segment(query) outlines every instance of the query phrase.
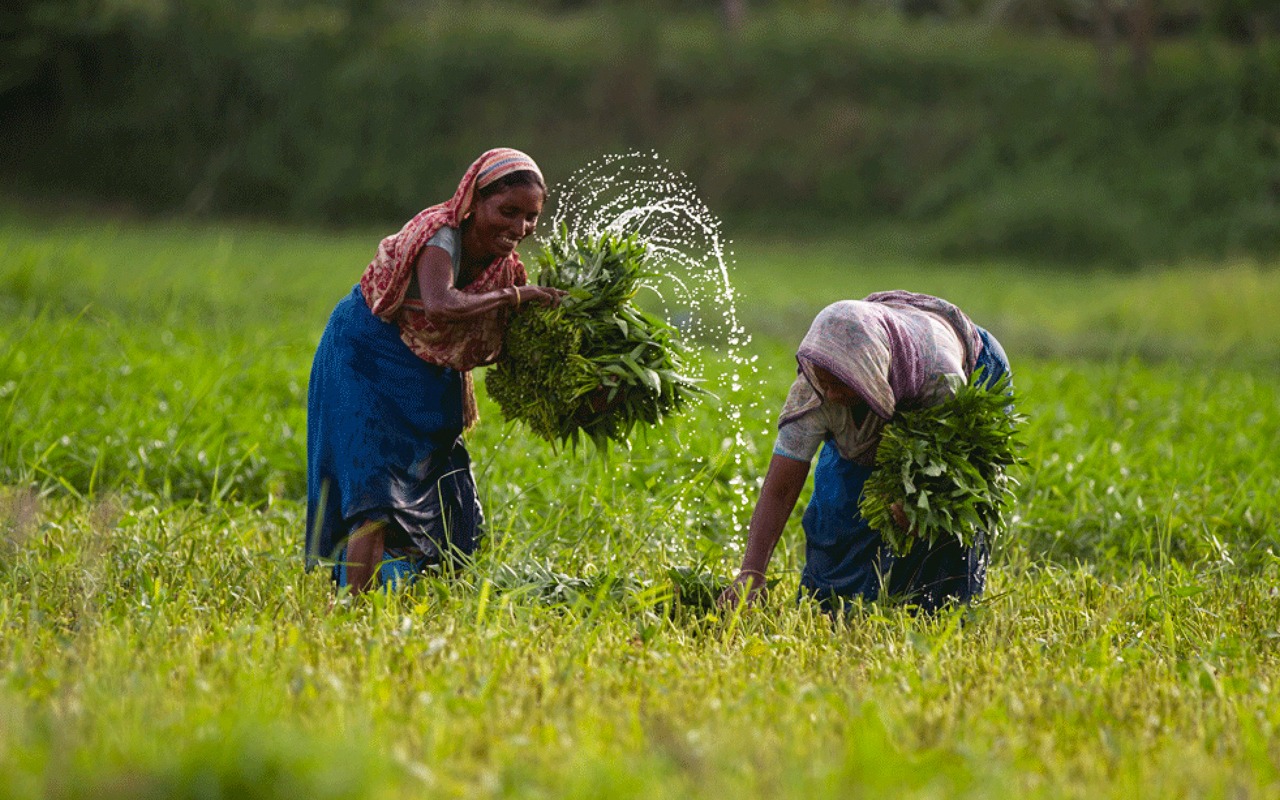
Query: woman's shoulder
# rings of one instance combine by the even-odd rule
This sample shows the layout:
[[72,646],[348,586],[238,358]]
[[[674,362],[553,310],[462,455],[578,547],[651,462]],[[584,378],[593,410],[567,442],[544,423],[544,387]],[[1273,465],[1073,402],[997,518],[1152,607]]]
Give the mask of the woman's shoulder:
[[439,228],[428,240],[426,244],[443,248],[452,252],[456,247],[459,240],[459,232],[457,228],[445,225]]

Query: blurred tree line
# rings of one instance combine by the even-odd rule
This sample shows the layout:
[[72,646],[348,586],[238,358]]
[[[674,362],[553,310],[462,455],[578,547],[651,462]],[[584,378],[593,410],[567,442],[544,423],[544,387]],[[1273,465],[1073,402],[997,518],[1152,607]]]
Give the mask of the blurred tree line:
[[531,0],[522,4],[449,0],[10,0],[0,11],[0,179],[17,197],[78,197],[165,212],[258,216],[332,224],[393,223],[448,194],[465,164],[483,148],[505,143],[534,153],[553,180],[601,153],[652,148],[689,173],[718,213],[764,232],[899,225],[913,232],[912,241],[935,254],[1135,263],[1150,259],[1280,250],[1280,2],[1263,0]]

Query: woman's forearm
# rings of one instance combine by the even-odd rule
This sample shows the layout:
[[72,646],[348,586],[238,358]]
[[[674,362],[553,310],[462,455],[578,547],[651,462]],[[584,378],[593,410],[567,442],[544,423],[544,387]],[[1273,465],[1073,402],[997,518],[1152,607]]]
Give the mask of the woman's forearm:
[[513,286],[482,293],[468,293],[461,291],[454,286],[452,258],[444,249],[430,245],[423,248],[415,266],[420,295],[426,316],[430,319],[442,322],[454,322],[482,316],[504,308],[514,309],[537,296],[538,287]]
[[763,578],[773,553],[799,497],[809,470],[809,464],[776,455],[772,459],[749,525],[747,542],[740,572]]
[[742,561],[740,572],[763,577],[785,526],[785,521],[789,513],[781,514],[778,503],[767,503],[762,495],[752,516],[748,532],[748,538]]
[[511,286],[498,290],[477,294],[469,294],[450,288],[443,291],[434,293],[429,301],[424,295],[424,313],[431,319],[448,322],[454,322],[488,314],[503,308],[514,309],[523,304],[527,297],[522,297],[520,293],[529,294],[523,287]]

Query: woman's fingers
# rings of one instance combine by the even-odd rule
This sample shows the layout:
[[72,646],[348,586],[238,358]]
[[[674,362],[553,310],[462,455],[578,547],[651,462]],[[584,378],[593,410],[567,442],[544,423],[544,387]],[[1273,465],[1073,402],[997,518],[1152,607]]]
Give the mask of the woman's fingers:
[[731,609],[736,607],[739,603],[739,590],[740,584],[735,582],[725,589],[720,595],[716,604],[719,609]]
[[525,286],[519,287],[527,302],[531,302],[549,306],[558,304],[563,297],[567,295],[566,291],[549,287],[538,286]]
[[740,574],[721,594],[717,601],[717,607],[723,610],[735,609],[741,602],[744,595],[748,606],[758,603],[764,596],[766,592],[766,587],[763,577],[752,574]]

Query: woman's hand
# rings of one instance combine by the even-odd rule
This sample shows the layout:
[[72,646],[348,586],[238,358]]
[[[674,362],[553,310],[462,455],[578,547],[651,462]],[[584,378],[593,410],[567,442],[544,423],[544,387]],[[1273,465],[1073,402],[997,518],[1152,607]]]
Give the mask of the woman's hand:
[[890,512],[896,526],[901,530],[910,534],[914,534],[904,510],[901,502],[894,502],[890,507]]
[[558,305],[568,292],[560,289],[535,285],[524,285],[516,287],[519,299],[517,306],[530,303],[551,307]]
[[723,591],[717,601],[717,606],[720,610],[725,611],[736,609],[742,603],[744,596],[747,607],[756,605],[764,600],[767,595],[767,587],[763,573],[752,571],[744,571],[739,573],[732,584]]

